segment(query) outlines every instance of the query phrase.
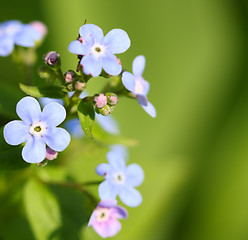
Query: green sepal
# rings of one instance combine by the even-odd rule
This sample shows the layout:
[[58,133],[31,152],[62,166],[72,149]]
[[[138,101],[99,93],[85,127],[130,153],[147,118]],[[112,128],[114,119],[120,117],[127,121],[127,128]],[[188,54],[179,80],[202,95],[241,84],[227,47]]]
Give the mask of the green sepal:
[[30,86],[25,85],[20,83],[19,85],[21,90],[25,93],[29,95],[37,98],[44,97],[60,99],[64,97],[65,95],[65,93],[63,92],[61,87],[55,86],[46,86],[42,87]]
[[95,118],[95,113],[94,106],[91,100],[87,97],[80,101],[80,102],[78,106],[78,116],[83,130],[88,137],[93,139],[94,138],[92,132],[94,122]]

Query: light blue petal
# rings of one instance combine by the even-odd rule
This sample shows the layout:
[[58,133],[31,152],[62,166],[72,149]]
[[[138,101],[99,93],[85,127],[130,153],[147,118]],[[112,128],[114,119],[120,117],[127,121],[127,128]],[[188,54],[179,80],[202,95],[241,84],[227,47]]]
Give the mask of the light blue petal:
[[152,117],[155,118],[156,116],[156,110],[154,106],[148,101],[148,105],[146,106],[141,105],[144,110]]
[[125,186],[125,188],[124,186],[119,194],[119,196],[122,202],[126,205],[130,207],[135,207],[139,206],[142,202],[142,196],[139,191],[138,191],[135,189],[134,188]]
[[118,123],[111,115],[105,116],[96,113],[95,118],[96,116],[96,120],[103,129],[109,133],[115,135],[120,134],[119,124]]
[[103,38],[104,37],[103,32],[101,28],[93,24],[86,24],[82,26],[81,25],[79,32],[80,36],[82,37],[84,41],[89,42],[96,42],[101,43]]
[[124,157],[118,152],[114,151],[111,151],[107,153],[107,157],[108,161],[111,166],[111,167],[122,170],[125,169],[125,165],[126,165]]
[[110,169],[110,168],[109,164],[103,163],[99,165],[96,167],[96,173],[101,176],[104,176]]
[[42,112],[41,117],[42,121],[46,123],[46,125],[50,127],[57,126],[63,122],[65,120],[66,116],[66,111],[64,107],[60,104],[55,102],[52,102],[46,105],[45,106]]
[[88,227],[92,226],[95,220],[96,216],[95,210],[94,210],[89,220],[87,227]]
[[90,95],[87,93],[88,92],[84,90],[80,95],[79,98],[83,99],[84,98]]
[[143,79],[142,78],[141,83],[143,87],[143,94],[146,95],[148,94],[150,87],[150,86],[149,82]]
[[102,70],[102,67],[101,62],[92,55],[86,55],[88,56],[84,56],[81,61],[81,65],[83,66],[83,70],[86,75],[93,75],[91,76],[95,77],[99,76]]
[[134,59],[132,66],[132,70],[135,77],[139,77],[142,76],[145,66],[145,57],[142,55],[138,56]]
[[113,29],[105,36],[103,41],[103,45],[105,45],[108,51],[114,54],[117,54],[125,52],[130,46],[131,44],[130,39],[128,35],[124,30],[120,29]]
[[42,34],[33,27],[32,26],[27,24],[28,25],[24,25],[20,31],[15,35],[15,44],[20,46],[27,47],[34,47],[36,41],[40,41],[42,38]]
[[98,190],[99,196],[101,200],[103,200],[116,199],[118,192],[118,188],[114,185],[110,183],[111,182],[105,180],[105,181],[100,184]]
[[133,187],[136,187],[142,184],[144,180],[144,172],[142,168],[137,164],[130,164],[126,169],[126,184]]
[[135,90],[135,78],[132,74],[128,72],[124,72],[122,75],[122,82],[126,89],[127,89],[132,92],[136,91]]
[[10,122],[4,127],[4,138],[7,143],[11,145],[18,145],[24,142],[26,142],[29,136],[29,125],[26,124],[22,121],[19,120],[15,120]]
[[12,37],[6,36],[1,36],[0,39],[0,56],[5,57],[10,55],[14,49],[14,42]]
[[107,74],[115,76],[120,74],[122,70],[122,67],[120,62],[116,56],[112,54],[108,54],[102,57],[102,66],[106,73],[109,73]]
[[108,200],[103,200],[98,203],[98,206],[101,207],[109,208],[114,207],[117,205],[117,200],[113,199],[106,199]]
[[124,159],[128,159],[129,153],[128,154],[128,149],[127,147],[123,145],[115,144],[116,145],[111,145],[110,148],[111,151],[115,151],[122,155]]
[[120,206],[115,206],[112,208],[116,211],[114,211],[114,216],[118,219],[126,219],[128,217],[128,213],[126,209]]
[[44,160],[46,155],[46,146],[42,138],[30,137],[32,136],[30,136],[24,147],[22,151],[22,156],[25,161],[29,163],[38,163]]
[[74,41],[73,41],[69,44],[68,49],[71,53],[79,55],[87,55],[89,53],[90,49],[87,44],[82,44],[80,41],[76,40]]
[[6,21],[2,23],[0,27],[2,31],[3,31],[6,36],[12,37],[16,35],[16,33],[17,33],[22,29],[23,25],[20,21],[14,20],[9,20],[11,21]]
[[64,105],[64,101],[62,99],[58,99],[43,97],[42,97],[38,99],[42,107],[43,107],[48,104],[54,102],[56,102],[62,105],[62,106]]
[[56,128],[48,128],[46,133],[44,137],[45,143],[52,149],[59,152],[65,150],[65,148],[69,145],[71,138],[69,133],[64,129],[55,127]]
[[147,106],[148,104],[148,98],[144,95],[137,95],[138,103],[142,106]]
[[41,111],[39,103],[35,98],[31,97],[23,97],[17,104],[16,111],[18,116],[26,123],[31,124],[40,121],[41,113]]
[[68,120],[65,124],[64,126],[67,130],[73,137],[80,138],[84,136],[85,135],[83,131],[80,123],[78,118],[73,118],[75,119]]

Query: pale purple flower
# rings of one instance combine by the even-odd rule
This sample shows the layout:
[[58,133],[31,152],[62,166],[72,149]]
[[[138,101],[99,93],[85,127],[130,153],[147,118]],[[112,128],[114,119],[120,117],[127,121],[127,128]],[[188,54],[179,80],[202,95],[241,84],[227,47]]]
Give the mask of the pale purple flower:
[[6,142],[11,145],[18,145],[22,143],[27,142],[26,143],[22,151],[22,156],[25,161],[29,163],[38,163],[42,162],[45,158],[47,153],[46,149],[46,145],[53,150],[57,152],[61,152],[69,145],[70,141],[70,136],[68,132],[62,128],[56,127],[64,121],[66,116],[66,112],[63,106],[55,102],[50,103],[45,106],[42,112],[40,106],[38,102],[35,98],[31,97],[23,97],[18,103],[16,108],[17,114],[22,120],[15,120],[8,123],[4,128],[4,137]]
[[133,207],[140,205],[142,201],[142,197],[140,193],[134,187],[141,185],[144,179],[144,173],[142,168],[137,164],[131,164],[126,167],[125,160],[121,152],[116,151],[110,151],[107,155],[108,163],[103,163],[97,166],[96,171],[98,175],[106,177],[104,181],[100,184],[98,189],[99,195],[102,200],[111,199],[116,199],[118,194],[122,202],[128,206]]
[[118,219],[126,219],[127,217],[127,212],[123,207],[119,206],[117,206],[117,201],[115,200],[103,200],[98,204],[96,208],[93,212],[90,218],[88,225],[88,227],[92,226],[93,228],[102,238],[111,237],[117,234],[121,229],[121,225]]
[[145,57],[141,55],[135,58],[133,62],[132,68],[133,70],[133,75],[129,72],[124,72],[122,75],[122,81],[124,86],[135,95],[138,101],[138,102],[142,107],[150,116],[155,117],[156,117],[156,111],[153,105],[148,101],[147,96],[150,86],[149,84],[142,76],[145,66]]
[[99,76],[103,70],[107,73],[111,75],[117,75],[121,73],[122,67],[120,61],[114,54],[119,54],[125,52],[130,46],[130,40],[127,34],[124,30],[120,29],[114,29],[109,32],[105,37],[101,28],[93,24],[86,24],[80,27],[79,34],[80,36],[78,40],[71,42],[68,48],[71,53],[76,54],[83,57],[79,63],[83,66],[83,70],[85,74],[95,77]]

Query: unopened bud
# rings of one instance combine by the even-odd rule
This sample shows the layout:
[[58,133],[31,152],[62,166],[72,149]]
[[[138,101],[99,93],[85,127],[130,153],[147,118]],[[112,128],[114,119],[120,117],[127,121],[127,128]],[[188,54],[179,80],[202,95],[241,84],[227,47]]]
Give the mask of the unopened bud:
[[75,84],[75,90],[80,91],[80,92],[84,90],[86,86],[86,83],[84,82],[77,81]]
[[70,83],[66,85],[66,89],[71,92],[71,91],[75,91],[75,88],[73,83]]
[[65,79],[65,80],[68,84],[69,83],[73,82],[76,78],[77,74],[72,70],[67,71],[64,75]]
[[48,162],[48,160],[46,158],[45,160],[41,161],[43,162],[37,163],[37,166],[42,167],[46,166]]
[[61,63],[60,55],[56,52],[54,51],[50,51],[52,52],[47,53],[44,59],[45,62],[48,66],[58,68],[56,67],[60,67]]
[[51,160],[53,160],[57,158],[58,153],[52,149],[48,147],[46,149],[46,159]]
[[118,102],[118,96],[114,93],[106,93],[107,99],[108,104],[112,106],[115,106]]
[[107,103],[107,98],[104,94],[100,94],[96,96],[95,95],[94,100],[95,106],[98,108],[103,108]]
[[106,116],[110,114],[113,110],[115,108],[112,106],[106,105],[102,108],[98,109],[96,109],[97,112],[104,116]]

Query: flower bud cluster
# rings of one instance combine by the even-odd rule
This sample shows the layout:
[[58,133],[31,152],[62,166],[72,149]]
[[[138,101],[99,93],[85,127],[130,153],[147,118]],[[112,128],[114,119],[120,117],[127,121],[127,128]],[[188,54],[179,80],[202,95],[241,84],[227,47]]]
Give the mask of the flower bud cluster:
[[86,83],[82,80],[81,76],[77,75],[74,70],[68,70],[64,75],[65,83],[65,87],[66,91],[70,91],[68,92],[74,91],[83,92],[86,87]]
[[93,101],[95,106],[96,112],[104,116],[106,116],[110,114],[114,109],[115,106],[118,102],[118,98],[116,94],[114,93],[107,93],[105,94],[101,93],[94,96],[94,100]]

